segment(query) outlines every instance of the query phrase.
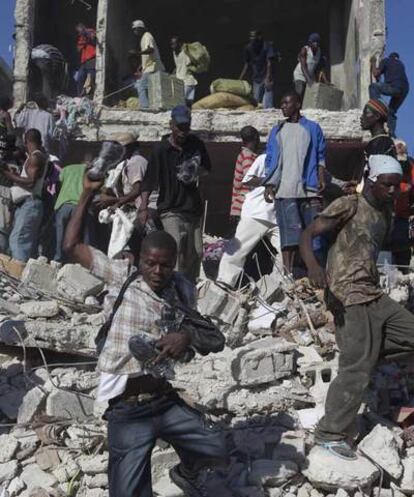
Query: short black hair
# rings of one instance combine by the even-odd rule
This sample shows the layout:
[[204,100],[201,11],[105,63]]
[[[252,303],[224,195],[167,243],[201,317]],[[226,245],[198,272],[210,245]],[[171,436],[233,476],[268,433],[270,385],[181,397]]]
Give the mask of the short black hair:
[[395,58],[399,59],[400,58],[399,53],[395,52],[391,52],[393,53],[390,53],[389,57]]
[[12,101],[11,97],[4,95],[2,96],[0,96],[0,109],[4,111],[8,111],[13,105],[13,101]]
[[252,126],[246,126],[241,129],[240,135],[243,142],[244,143],[248,143],[253,142],[259,139],[260,138],[260,134],[258,130]]
[[40,109],[45,110],[47,109],[49,104],[48,100],[45,95],[39,93],[34,96],[34,100]]
[[300,95],[298,94],[296,90],[292,89],[290,90],[289,90],[283,94],[282,99],[287,97],[291,97],[295,99],[301,104],[302,104],[302,100]]
[[144,239],[142,243],[141,250],[141,254],[151,249],[161,249],[168,250],[175,258],[177,255],[177,245],[175,240],[169,233],[159,230],[161,231],[155,231],[147,235]]
[[39,130],[34,128],[31,128],[25,132],[25,140],[35,144],[42,145],[42,138],[41,134]]

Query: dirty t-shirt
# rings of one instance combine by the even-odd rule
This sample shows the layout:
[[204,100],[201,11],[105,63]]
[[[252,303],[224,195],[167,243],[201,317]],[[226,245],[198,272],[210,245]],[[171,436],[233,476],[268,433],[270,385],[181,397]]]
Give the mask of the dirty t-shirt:
[[327,265],[327,276],[329,290],[334,299],[338,299],[343,306],[347,306],[366,303],[377,299],[383,294],[379,284],[379,276],[376,264],[378,256],[391,224],[391,209],[380,210],[369,203],[363,195],[354,195],[338,198],[320,214],[321,218],[338,220],[337,236],[329,251]]

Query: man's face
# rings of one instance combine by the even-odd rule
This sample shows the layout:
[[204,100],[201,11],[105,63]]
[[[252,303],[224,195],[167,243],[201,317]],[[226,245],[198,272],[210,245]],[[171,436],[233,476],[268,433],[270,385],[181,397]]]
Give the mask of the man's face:
[[320,45],[318,41],[315,41],[310,44],[311,49],[315,52],[317,51]]
[[144,280],[154,292],[160,292],[167,286],[173,273],[176,261],[176,256],[169,249],[150,248],[142,252],[140,258],[140,269]]
[[398,174],[383,174],[378,176],[377,181],[373,183],[372,190],[374,196],[380,203],[387,204],[393,203],[399,193],[402,176]]
[[143,28],[135,28],[134,27],[133,32],[137,37],[141,38],[145,32],[145,29]]
[[85,30],[86,29],[84,25],[82,24],[78,24],[75,29],[76,29],[76,31],[79,35],[82,34]]
[[178,123],[173,119],[170,124],[171,129],[174,140],[178,145],[183,145],[185,142],[190,132],[191,128],[191,123]]
[[297,99],[294,98],[294,96],[287,96],[282,98],[281,105],[281,109],[284,116],[284,117],[289,118],[293,116],[300,108],[300,104]]
[[368,130],[372,129],[374,125],[378,122],[378,115],[373,111],[372,111],[370,107],[366,105],[363,110],[363,112],[360,119],[361,128],[364,130]]
[[180,47],[179,44],[179,40],[176,38],[172,38],[170,44],[172,50],[176,52],[177,51],[178,51]]

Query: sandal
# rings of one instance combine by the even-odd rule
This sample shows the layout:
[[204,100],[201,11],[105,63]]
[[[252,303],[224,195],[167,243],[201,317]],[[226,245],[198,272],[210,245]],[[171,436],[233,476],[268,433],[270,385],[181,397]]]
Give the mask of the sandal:
[[317,445],[322,447],[328,450],[332,454],[338,457],[348,461],[352,461],[357,459],[357,456],[354,450],[350,447],[348,443],[344,441],[331,441],[329,442],[317,442]]

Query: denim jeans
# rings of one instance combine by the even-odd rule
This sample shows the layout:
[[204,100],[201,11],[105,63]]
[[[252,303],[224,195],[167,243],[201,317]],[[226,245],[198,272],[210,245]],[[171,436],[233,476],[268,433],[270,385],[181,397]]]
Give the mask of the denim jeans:
[[63,249],[63,245],[66,228],[69,221],[76,206],[75,204],[65,203],[59,207],[55,214],[56,232],[56,250],[54,260],[59,262],[63,262],[64,258]]
[[257,103],[262,103],[264,109],[273,108],[273,89],[267,89],[264,80],[260,82],[254,81],[253,84],[253,96]]
[[95,83],[96,70],[95,68],[96,60],[92,59],[85,62],[79,67],[77,75],[77,93],[78,97],[82,96],[85,83],[88,75],[90,74],[93,81]]
[[23,262],[27,262],[29,258],[36,256],[38,245],[39,234],[43,216],[43,205],[42,200],[29,197],[16,207],[14,215],[13,225],[9,239],[11,256],[15,259]]
[[153,497],[151,478],[151,454],[157,439],[161,439],[172,445],[178,454],[185,469],[191,474],[195,474],[204,468],[210,465],[224,462],[227,458],[224,440],[221,432],[206,423],[202,415],[188,406],[174,394],[164,396],[146,403],[128,404],[120,399],[112,403],[106,412],[105,417],[108,421],[109,466],[108,470],[109,482],[109,497]]
[[389,130],[391,137],[396,138],[397,112],[400,107],[406,98],[409,92],[409,88],[403,89],[396,88],[391,85],[386,83],[377,82],[371,84],[369,88],[369,92],[370,98],[375,99],[380,99],[381,95],[390,96],[391,98],[388,105],[389,108],[388,123]]
[[139,103],[139,108],[142,109],[148,109],[149,107],[149,96],[148,92],[149,82],[148,83],[150,74],[146,73],[144,73],[141,78],[136,81],[135,87],[138,93]]

